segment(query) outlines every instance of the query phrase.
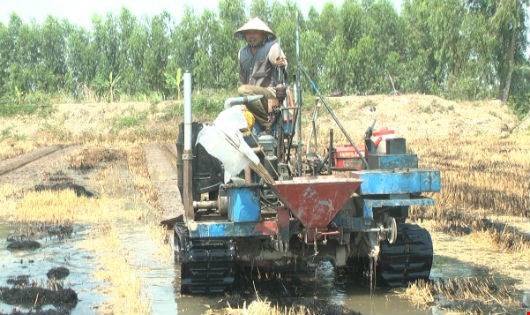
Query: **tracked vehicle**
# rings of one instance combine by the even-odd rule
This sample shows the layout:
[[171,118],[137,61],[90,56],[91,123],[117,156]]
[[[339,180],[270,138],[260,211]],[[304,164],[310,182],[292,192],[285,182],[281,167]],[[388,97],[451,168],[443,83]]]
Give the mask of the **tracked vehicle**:
[[191,74],[185,73],[184,122],[181,126],[177,146],[178,183],[182,198],[182,214],[165,222],[173,227],[175,260],[180,267],[181,292],[195,294],[223,292],[233,284],[239,273],[258,268],[275,271],[302,269],[322,260],[331,261],[337,270],[360,272],[371,268],[376,277],[369,283],[390,286],[402,286],[413,280],[429,278],[433,256],[433,248],[430,234],[424,228],[406,222],[409,206],[434,205],[434,200],[421,194],[440,191],[440,173],[435,170],[418,168],[418,156],[407,152],[405,139],[392,136],[389,130],[374,130],[374,122],[366,129],[363,146],[355,145],[314,83],[310,81],[316,93],[350,143],[344,146],[335,146],[331,129],[325,158],[302,146],[301,129],[301,103],[300,82],[294,86],[293,93],[280,91],[279,105],[271,114],[275,128],[266,132],[260,131],[257,125],[245,133],[240,132],[246,125],[238,107],[250,99],[242,97],[230,98],[225,103],[226,108],[213,123],[192,122],[191,111]]

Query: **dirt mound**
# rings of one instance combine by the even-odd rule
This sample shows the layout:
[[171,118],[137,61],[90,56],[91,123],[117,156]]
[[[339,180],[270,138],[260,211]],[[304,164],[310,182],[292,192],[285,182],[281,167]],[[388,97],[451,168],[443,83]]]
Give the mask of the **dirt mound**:
[[110,162],[115,161],[124,157],[123,153],[113,149],[109,148],[101,147],[97,146],[83,149],[82,151],[75,154],[70,157],[70,168],[75,170],[88,171],[93,169],[102,163],[106,163]]
[[[456,134],[504,136],[518,130],[529,130],[521,125],[516,116],[512,114],[508,107],[496,100],[466,101],[453,101],[430,95],[410,94],[394,96],[382,95],[328,97],[327,101],[333,108],[342,123],[353,138],[361,138],[373,118],[377,119],[376,129],[385,126],[395,130],[397,134],[409,138],[422,138],[432,136],[444,136]],[[49,145],[50,141],[64,143],[74,143],[96,141],[98,143],[116,140],[116,123],[130,115],[134,116],[139,113],[147,113],[146,120],[141,127],[123,135],[124,139],[136,142],[175,141],[178,124],[174,121],[161,120],[159,115],[164,115],[171,103],[167,102],[154,105],[146,102],[103,104],[92,103],[82,104],[56,104],[52,116],[45,121],[38,117],[20,117],[0,118],[0,126],[20,138],[32,139],[40,145]],[[74,157],[70,162],[72,167],[80,170],[89,169],[98,161],[119,157],[119,153],[96,146]],[[338,129],[322,104],[319,108],[318,134],[327,140],[329,127]],[[309,135],[311,114],[315,100],[305,97],[302,111],[303,117],[304,137]],[[372,107],[376,109],[375,114],[370,111]]]
[[[389,96],[384,95],[366,96],[350,96],[329,98],[328,101],[347,130],[354,138],[362,136],[373,118],[377,120],[375,129],[385,126],[396,131],[396,135],[412,138],[445,137],[451,135],[461,135],[465,136],[486,135],[497,137],[508,135],[518,124],[518,118],[511,113],[507,106],[502,104],[496,100],[472,101],[456,101],[446,100],[435,96],[413,94],[409,95]],[[325,108],[320,108],[319,113],[319,130],[327,133],[330,127],[338,130]],[[371,112],[370,108],[375,108],[375,112]]]

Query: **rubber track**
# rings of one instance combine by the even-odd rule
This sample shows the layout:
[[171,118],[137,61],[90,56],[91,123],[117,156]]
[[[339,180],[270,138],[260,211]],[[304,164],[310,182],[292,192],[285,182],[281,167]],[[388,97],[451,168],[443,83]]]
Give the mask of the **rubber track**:
[[385,241],[381,245],[381,251],[377,269],[378,281],[384,285],[392,287],[406,286],[410,282],[419,279],[428,279],[432,265],[433,255],[433,248],[431,236],[428,231],[414,224],[400,224],[398,227],[398,237],[396,242],[392,245]]
[[179,254],[176,253],[176,261],[181,264],[181,292],[191,294],[211,294],[222,293],[229,288],[233,284],[235,277],[235,245],[233,241],[229,240],[217,240],[187,239],[187,229],[177,228],[176,230],[181,241],[181,250]]

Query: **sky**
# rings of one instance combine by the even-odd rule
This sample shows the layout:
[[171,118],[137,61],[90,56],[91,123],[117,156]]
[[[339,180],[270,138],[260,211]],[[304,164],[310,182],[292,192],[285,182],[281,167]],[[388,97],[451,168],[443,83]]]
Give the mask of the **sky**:
[[[136,17],[151,16],[161,13],[164,10],[168,11],[178,22],[182,16],[186,6],[193,8],[196,12],[200,12],[206,8],[214,10],[218,8],[218,0],[76,0],[0,0],[0,22],[7,26],[11,13],[15,12],[25,22],[30,22],[33,20],[39,24],[43,22],[49,14],[60,19],[66,18],[70,23],[87,28],[91,27],[92,17],[96,14],[103,16],[110,12],[117,15],[123,6],[127,7]],[[306,16],[310,7],[313,6],[320,12],[325,2],[331,2],[338,6],[342,5],[343,0],[295,0]],[[401,5],[402,0],[391,0],[398,11]],[[251,0],[246,0],[248,8]]]

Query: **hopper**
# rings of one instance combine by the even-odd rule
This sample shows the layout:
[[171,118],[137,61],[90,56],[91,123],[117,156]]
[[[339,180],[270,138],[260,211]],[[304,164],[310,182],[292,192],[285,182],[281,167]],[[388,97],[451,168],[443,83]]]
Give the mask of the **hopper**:
[[325,229],[344,204],[352,195],[363,181],[355,178],[346,178],[331,176],[317,176],[315,177],[296,177],[292,180],[278,181],[274,182],[273,188],[280,199],[302,223],[305,228],[316,228]]

